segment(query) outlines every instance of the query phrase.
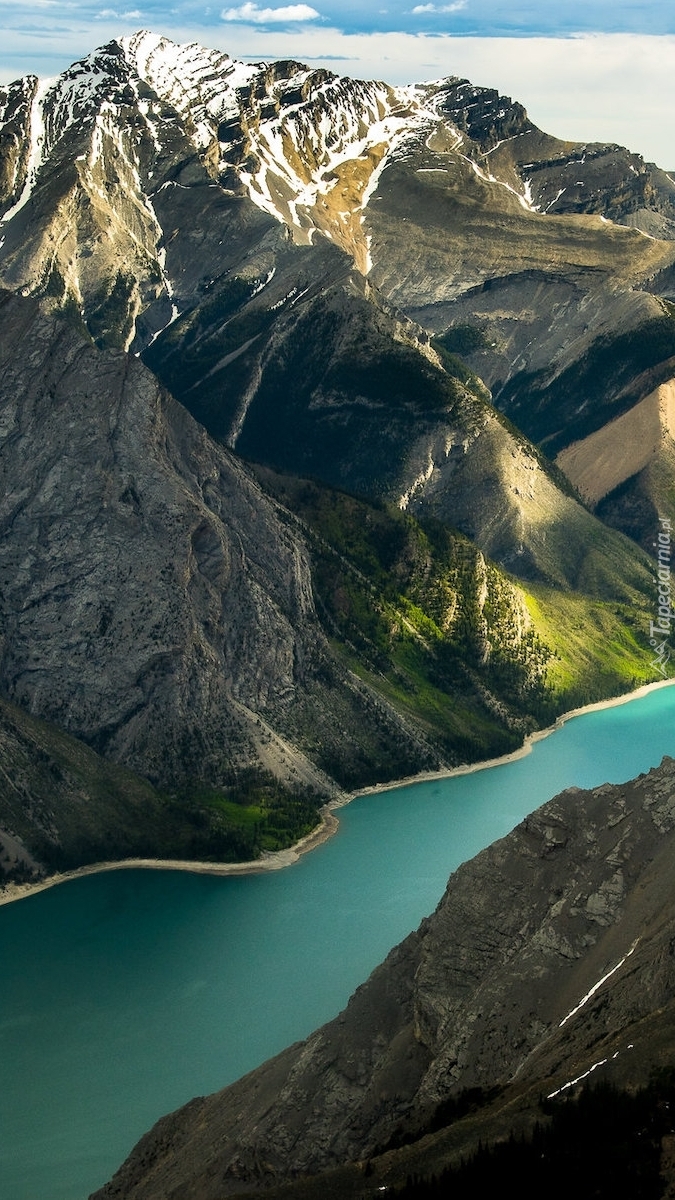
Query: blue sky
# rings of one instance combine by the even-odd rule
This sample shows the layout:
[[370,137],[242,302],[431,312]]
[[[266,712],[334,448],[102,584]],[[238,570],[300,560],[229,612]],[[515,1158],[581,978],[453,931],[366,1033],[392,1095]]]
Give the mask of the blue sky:
[[217,0],[209,5],[191,0],[128,0],[128,4],[107,0],[0,0],[0,80],[6,81],[29,72],[51,76],[112,37],[141,28],[150,28],[180,41],[196,40],[243,58],[294,57],[353,76],[382,78],[396,84],[451,74],[468,77],[475,83],[496,87],[522,101],[536,122],[559,136],[587,140],[616,140],[669,168],[675,167],[675,4],[670,0],[567,0],[511,0],[319,0]]
[[[506,4],[501,0],[441,0],[435,3],[413,0],[383,0],[379,3],[360,3],[356,0],[312,0],[312,3],[286,5],[286,9],[307,10],[304,14],[298,11],[298,19],[303,22],[314,21],[334,27],[347,33],[396,32],[437,34],[450,32],[459,36],[476,35],[484,37],[549,35],[558,36],[578,32],[621,32],[661,34],[675,33],[675,9],[671,3],[636,3],[632,0],[564,0],[558,4],[543,0]],[[225,19],[252,23],[269,24],[280,19],[274,15],[274,2],[244,3],[235,0],[220,10],[230,15]],[[284,11],[282,4],[276,4],[277,10]],[[263,13],[270,14],[265,21]]]

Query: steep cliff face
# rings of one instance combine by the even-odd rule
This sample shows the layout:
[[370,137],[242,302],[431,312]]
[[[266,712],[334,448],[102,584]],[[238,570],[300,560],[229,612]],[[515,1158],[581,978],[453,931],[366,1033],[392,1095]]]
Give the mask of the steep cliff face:
[[[403,1181],[412,1164],[428,1174],[476,1143],[499,1112],[502,1125],[536,1111],[540,1094],[571,1094],[572,1082],[590,1074],[622,1084],[642,1082],[673,1048],[667,1033],[674,985],[672,875],[668,868],[675,835],[675,764],[665,759],[661,767],[629,784],[563,793],[454,874],[436,913],[389,955],[336,1020],[223,1092],[191,1104],[163,1120],[143,1140],[100,1197],[124,1196],[130,1200],[187,1195],[202,1200],[274,1185],[351,1162],[371,1160],[367,1182],[358,1166],[339,1177],[345,1195]],[[469,1123],[439,1131],[439,1114],[467,1088],[500,1091],[484,1125],[474,1114]]]
[[[35,303],[4,294],[0,335],[2,374],[2,652],[0,667],[6,696],[84,739],[106,755],[166,785],[191,777],[216,783],[236,768],[259,761],[262,751],[276,773],[326,790],[331,785],[297,748],[311,733],[338,770],[351,759],[350,737],[363,746],[357,728],[369,728],[375,744],[396,717],[386,713],[368,717],[368,694],[336,668],[315,616],[309,566],[303,540],[235,458],[216,445],[140,363],[119,352],[101,354],[66,322],[47,317]],[[412,732],[413,760],[427,754]],[[344,743],[334,721],[338,712],[344,723]]]
[[[312,488],[301,483],[279,490],[268,475],[266,495],[247,469],[174,402],[138,359],[119,351],[100,351],[67,319],[50,315],[43,302],[3,293],[0,332],[1,613],[0,676],[4,697],[52,725],[53,745],[47,735],[47,775],[26,768],[34,733],[7,734],[5,783],[0,785],[0,826],[49,866],[129,853],[240,857],[257,849],[235,841],[217,805],[233,797],[243,802],[250,773],[279,783],[292,809],[294,796],[331,797],[338,787],[355,787],[512,749],[524,733],[566,704],[546,683],[551,654],[546,596],[531,616],[526,596],[461,538],[440,529],[430,537],[412,520],[316,489],[323,512],[313,512]],[[594,696],[629,684],[632,671],[648,669],[649,654],[636,645],[618,602],[634,620],[650,590],[647,569],[620,538],[607,539],[598,553],[579,536],[561,572],[591,572],[597,590],[613,597],[614,608],[602,630],[615,649],[609,664],[599,641],[583,658],[585,678],[561,689],[575,703],[580,681]],[[110,763],[122,764],[180,801],[178,810],[162,809],[161,798],[136,782],[105,781],[106,763],[73,774],[79,744],[59,749],[58,729],[80,740]],[[34,799],[61,768],[66,771],[46,817]],[[581,600],[581,619],[593,623],[603,602]],[[577,511],[588,526],[593,519],[568,499],[570,521]],[[581,664],[560,659],[576,680]],[[86,819],[78,818],[85,795],[91,799]],[[139,787],[138,820],[129,816]],[[300,826],[314,815],[299,809]]]

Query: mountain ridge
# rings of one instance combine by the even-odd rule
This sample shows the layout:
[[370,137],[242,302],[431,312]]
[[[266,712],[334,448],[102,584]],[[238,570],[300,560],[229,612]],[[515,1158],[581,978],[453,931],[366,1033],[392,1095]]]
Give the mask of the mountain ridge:
[[[617,146],[565,143],[536,128],[520,103],[457,77],[402,88],[344,78],[294,62],[246,64],[143,31],[100,48],[52,81],[26,77],[0,91],[0,468],[3,480],[0,555],[0,820],[10,851],[25,844],[24,871],[92,860],[110,837],[119,856],[141,845],[186,856],[252,856],[304,833],[323,798],[358,787],[509,750],[563,708],[625,690],[657,673],[646,631],[658,605],[651,548],[656,520],[675,519],[675,445],[654,395],[669,395],[675,378],[675,184],[666,172]],[[625,1053],[627,1031],[656,1030],[654,1061],[670,1053],[672,761],[628,786],[559,798],[453,878],[443,905],[358,992],[345,1016],[227,1092],[165,1119],[102,1195],[214,1195],[287,1181],[287,1172],[337,1172],[345,1195],[399,1183],[424,1155],[440,1167],[475,1134],[442,1122],[466,1089],[480,1091],[488,1130],[531,1124],[543,1079],[554,1092],[595,1067],[598,1039],[617,1080],[640,1084],[653,1059]],[[587,459],[569,467],[569,444],[614,437],[629,428],[638,450],[590,496]],[[51,777],[60,783],[49,805],[39,802]],[[290,1186],[320,1192],[329,1176]]]
[[[181,119],[191,150],[225,190],[243,194],[302,240],[308,241],[310,227],[334,239],[354,257],[358,269],[369,272],[364,256],[372,231],[355,232],[378,187],[382,169],[409,155],[408,142],[446,140],[453,150],[467,144],[452,161],[463,162],[478,184],[501,187],[521,209],[536,215],[537,207],[528,195],[533,185],[518,174],[525,160],[510,152],[514,142],[567,149],[576,171],[605,152],[627,160],[623,169],[655,198],[657,192],[642,161],[615,146],[577,149],[542,134],[531,124],[523,108],[495,92],[456,78],[401,88],[350,80],[292,62],[247,65],[194,44],[182,47],[146,30],[103,46],[56,79],[39,82],[33,76],[4,88],[5,123],[15,142],[13,179],[5,193],[5,224],[31,201],[42,169],[56,151],[64,152],[84,129],[91,133],[88,155],[78,157],[82,181],[96,193],[95,168],[106,138],[117,142],[117,151],[142,218],[153,223],[152,202],[138,195],[139,175],[150,148],[159,153],[170,147],[176,117]],[[557,201],[556,213],[598,211],[609,203],[606,186],[567,208]],[[119,140],[113,119],[122,109],[130,113],[133,137]],[[488,157],[500,164],[501,179],[479,164]],[[16,157],[21,132],[26,143],[22,159]],[[163,282],[167,300],[177,281]],[[168,179],[159,186],[180,186],[179,181]],[[154,260],[162,270],[161,252]]]
[[[566,682],[550,695],[544,672],[551,653],[536,632],[551,600],[541,595],[533,617],[526,596],[471,544],[441,527],[424,532],[414,519],[299,480],[282,482],[253,471],[216,443],[161,387],[140,360],[119,351],[100,351],[69,320],[51,315],[43,300],[0,294],[0,473],[3,479],[0,667],[4,697],[57,728],[45,745],[57,776],[63,764],[81,798],[77,744],[59,742],[58,728],[110,761],[135,771],[152,821],[161,847],[161,795],[171,800],[168,824],[184,821],[186,854],[193,824],[204,824],[203,855],[223,853],[239,803],[244,824],[262,795],[259,823],[275,825],[274,807],[298,808],[285,837],[303,832],[321,800],[349,789],[512,749],[528,730],[579,693]],[[39,769],[32,780],[10,726],[0,736],[9,783],[0,796],[0,822],[45,864],[101,858],[102,843],[94,828],[97,811],[106,830],[111,814],[83,779],[94,801],[82,835],[73,839],[72,803],[59,791],[46,824],[34,796],[45,783]],[[591,648],[593,679],[575,681],[594,697],[648,676],[648,653],[634,640],[632,605],[644,603],[645,568],[626,561],[614,605],[581,603],[589,621],[598,619],[612,635],[612,657]],[[118,846],[134,846],[122,789]],[[239,830],[238,853],[254,857],[260,848]]]
[[95,1196],[144,1200],[188,1194],[195,1200],[246,1194],[359,1196],[404,1185],[409,1176],[428,1180],[475,1149],[487,1136],[507,1141],[510,1130],[531,1130],[541,1113],[540,1099],[575,1095],[589,1074],[629,1090],[647,1083],[651,1072],[672,1063],[672,881],[668,867],[673,841],[673,761],[665,758],[660,767],[627,784],[564,792],[534,812],[512,832],[454,872],[436,912],[389,954],[336,1019],[220,1093],[195,1100],[162,1120],[140,1142],[114,1179]]

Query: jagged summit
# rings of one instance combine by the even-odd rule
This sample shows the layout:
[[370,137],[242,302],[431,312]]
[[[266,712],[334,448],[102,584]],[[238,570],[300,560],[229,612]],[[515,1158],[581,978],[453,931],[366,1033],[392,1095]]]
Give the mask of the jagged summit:
[[[41,166],[68,141],[69,132],[90,134],[89,166],[99,157],[101,137],[120,116],[134,127],[136,146],[148,140],[159,154],[166,140],[166,126],[179,117],[191,142],[222,182],[232,184],[233,173],[256,205],[292,227],[301,241],[318,229],[353,249],[360,217],[387,162],[404,151],[405,143],[452,116],[458,125],[448,130],[456,146],[476,133],[490,141],[490,130],[504,133],[504,121],[523,123],[524,110],[501,97],[454,78],[405,87],[353,80],[292,61],[246,64],[195,43],[180,46],[166,37],[143,30],[99,48],[55,79],[41,81],[29,76],[0,93],[0,110],[16,143],[12,176],[4,181],[5,223],[20,210],[37,184]],[[363,252],[356,265],[366,268]]]
[[[93,255],[99,280],[106,275],[101,248],[114,237],[118,242],[117,259],[146,261],[131,273],[142,276],[137,297],[128,308],[126,346],[135,340],[137,314],[148,306],[158,277],[165,300],[173,303],[178,282],[165,268],[167,233],[154,201],[161,189],[194,186],[195,170],[186,181],[184,167],[190,157],[224,194],[244,197],[288,230],[296,244],[309,244],[321,234],[349,255],[360,272],[367,275],[389,249],[375,246],[369,216],[386,170],[400,163],[435,202],[441,188],[469,194],[479,186],[494,192],[494,207],[517,206],[528,214],[592,211],[619,221],[647,208],[657,193],[642,159],[611,147],[579,147],[547,138],[530,121],[523,107],[494,91],[455,77],[402,87],[346,78],[290,60],[246,64],[194,43],[181,46],[158,34],[143,30],[97,49],[56,78],[40,81],[33,75],[0,89],[0,125],[4,149],[0,171],[0,270],[7,285],[28,287],[37,274],[46,288],[56,269],[61,287],[82,310],[95,275],[76,260]],[[613,155],[615,178],[609,194],[594,185],[598,167],[605,169],[608,153]],[[670,236],[668,204],[650,215],[649,233]],[[69,215],[69,235],[39,227],[46,208],[50,226],[58,192],[58,225]],[[30,229],[21,213],[30,204]]]
[[[415,506],[428,501],[437,515],[451,519],[501,562],[521,569],[533,537],[529,502],[540,515],[542,500],[529,485],[514,482],[510,451],[498,469],[509,495],[497,521],[479,516],[484,504],[457,498],[459,470],[477,429],[474,419],[441,435],[429,414],[436,401],[416,372],[442,368],[430,338],[456,325],[472,324],[476,356],[470,363],[517,423],[524,423],[514,379],[550,369],[557,355],[584,354],[594,333],[662,318],[663,308],[644,292],[666,290],[675,267],[675,186],[668,176],[616,146],[583,146],[551,138],[533,125],[520,103],[457,77],[403,87],[347,78],[291,60],[245,64],[216,51],[141,31],[103,46],[51,81],[27,77],[0,91],[0,283],[11,290],[48,297],[53,305],[79,317],[97,344],[138,353],[216,438],[254,459]],[[386,427],[397,448],[384,452],[379,413],[383,388],[391,405],[391,346],[413,348],[414,384],[394,371],[400,404],[425,414],[425,428]],[[343,432],[354,418],[355,400],[372,427],[374,446],[357,451]],[[316,423],[343,429],[322,449]],[[284,411],[287,404],[301,406],[306,431]],[[547,418],[536,438],[560,433]],[[535,519],[537,545],[552,545],[550,530],[542,537]],[[559,571],[546,550],[545,576]]]
[[[5,223],[24,206],[38,183],[41,168],[52,155],[66,152],[71,137],[89,133],[86,161],[93,168],[103,152],[102,139],[113,138],[134,172],[141,174],[148,147],[161,156],[178,118],[190,143],[224,187],[243,189],[257,206],[292,228],[297,241],[308,241],[318,229],[353,253],[361,270],[368,270],[367,253],[360,229],[362,214],[384,166],[406,138],[438,122],[439,84],[396,89],[382,83],[355,81],[290,60],[273,63],[246,64],[195,44],[181,45],[145,30],[98,49],[55,79],[39,82],[34,77],[9,87],[3,108],[15,116],[16,149],[13,176],[5,182]],[[132,140],[123,135],[124,126],[134,129]],[[26,98],[19,114],[20,95]]]

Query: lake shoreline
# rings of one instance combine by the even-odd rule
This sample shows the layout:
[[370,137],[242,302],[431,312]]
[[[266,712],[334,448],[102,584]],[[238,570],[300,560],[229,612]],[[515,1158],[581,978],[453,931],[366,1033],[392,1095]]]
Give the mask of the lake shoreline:
[[656,690],[675,685],[675,678],[642,685],[633,691],[621,694],[603,701],[599,701],[571,710],[560,715],[552,725],[526,735],[521,747],[504,755],[491,759],[432,772],[423,772],[398,780],[370,786],[348,794],[344,799],[338,799],[330,803],[329,807],[333,809],[341,807],[358,797],[387,791],[414,784],[470,774],[518,760],[530,754],[534,745],[564,726],[568,721],[595,711],[613,708],[638,699]]
[[374,785],[344,794],[324,805],[320,811],[321,820],[318,826],[292,846],[280,851],[263,853],[260,859],[236,863],[213,863],[205,861],[168,860],[137,858],[90,864],[64,872],[58,872],[33,882],[0,884],[0,906],[25,898],[63,883],[94,874],[125,869],[171,870],[224,877],[255,874],[282,869],[298,862],[301,857],[325,842],[337,832],[339,825],[335,812],[359,797],[376,794],[415,784],[470,774],[515,761],[530,754],[534,745],[562,727],[566,722],[584,714],[623,705],[661,688],[675,685],[675,678],[641,686],[633,691],[569,711],[560,715],[552,725],[527,735],[521,747],[501,757],[432,772],[422,772],[402,779]]

